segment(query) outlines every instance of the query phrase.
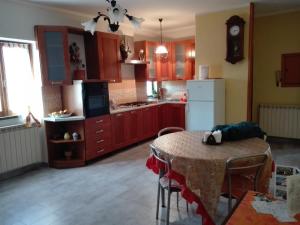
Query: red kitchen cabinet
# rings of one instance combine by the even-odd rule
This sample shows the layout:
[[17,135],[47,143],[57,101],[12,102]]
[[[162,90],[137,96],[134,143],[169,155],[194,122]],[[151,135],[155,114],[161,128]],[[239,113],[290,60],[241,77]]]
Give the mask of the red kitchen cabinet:
[[86,150],[85,154],[86,156],[86,160],[90,160],[93,159],[110,152],[112,149],[112,131],[111,120],[110,116],[98,116],[100,117],[88,118],[85,121],[85,138]]
[[66,27],[54,26],[35,26],[35,31],[37,43],[39,51],[40,61],[41,62],[42,82],[44,86],[49,85],[68,85],[72,84],[70,69],[70,65],[68,43],[68,30]]
[[129,116],[129,112],[125,112],[123,113],[119,113],[111,115],[112,127],[113,135],[112,139],[113,143],[113,148],[116,149],[122,148],[128,144],[129,136],[128,138],[127,130],[128,130],[126,121]]
[[155,50],[158,45],[158,43],[157,42],[145,41],[138,41],[134,43],[135,54],[135,58],[139,58],[139,54],[140,50],[144,50],[145,60],[150,62],[149,64],[145,64],[135,65],[135,76],[137,81],[143,81],[147,80],[151,81],[155,81],[159,78],[157,77],[158,73],[158,64],[157,57],[155,53]]
[[171,126],[180,127],[185,129],[185,104],[170,104],[168,105],[169,109],[169,113]]
[[96,32],[94,36],[89,33],[85,33],[85,43],[87,68],[87,75],[88,79],[99,79],[103,81],[114,82],[121,82],[121,75],[120,58],[119,53],[120,39],[119,35],[111,34],[110,33]]
[[142,135],[143,127],[142,129],[143,117],[142,110],[132,110],[126,114],[125,121],[126,119],[126,131],[128,142],[128,144],[131,144],[136,143],[142,139],[143,138]]
[[157,78],[158,76],[158,81],[161,81],[172,80],[172,69],[173,71],[172,64],[172,47],[170,41],[169,43],[165,43],[165,45],[168,51],[168,55],[166,56],[157,56],[158,72]]
[[156,135],[157,131],[157,107],[155,106],[153,107],[147,107],[143,109],[142,108],[143,122],[143,129],[142,133],[143,139],[146,139]]
[[193,55],[195,51],[194,46],[194,41],[192,40],[185,40],[183,41],[178,41],[172,42],[172,54],[171,52],[172,58],[172,66],[173,64],[172,73],[172,79],[175,80],[190,80],[194,74],[194,57]]

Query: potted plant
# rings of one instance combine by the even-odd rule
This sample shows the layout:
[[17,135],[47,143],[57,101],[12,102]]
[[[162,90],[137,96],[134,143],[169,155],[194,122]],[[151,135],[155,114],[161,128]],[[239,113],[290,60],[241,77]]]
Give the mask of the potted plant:
[[85,78],[85,66],[86,65],[82,64],[82,61],[80,57],[80,49],[76,42],[74,42],[69,46],[70,60],[71,64],[74,65],[75,68],[73,76],[73,80],[84,80]]

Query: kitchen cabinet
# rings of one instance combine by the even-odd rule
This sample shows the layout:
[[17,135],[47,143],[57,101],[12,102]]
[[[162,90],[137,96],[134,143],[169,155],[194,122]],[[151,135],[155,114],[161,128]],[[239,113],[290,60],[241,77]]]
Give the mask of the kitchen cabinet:
[[169,110],[168,109],[168,114],[170,119],[169,126],[180,127],[185,129],[185,104],[168,104]]
[[157,110],[158,110],[156,106],[151,106],[153,107],[147,107],[143,109],[142,108],[143,122],[143,139],[146,139],[156,135],[157,131]]
[[111,119],[109,115],[107,116],[101,116],[97,117],[89,118],[85,120],[85,130],[86,138],[85,136],[86,150],[85,152],[86,156],[86,160],[90,160],[93,159],[110,152],[112,149],[112,132]]
[[[55,168],[68,168],[81,166],[85,165],[85,141],[84,122],[83,120],[77,121],[69,121],[57,122],[49,121],[45,120],[46,140],[47,140],[48,156],[49,166]],[[72,133],[74,132],[78,133],[80,137],[78,140],[72,140]],[[66,140],[65,138],[67,132],[71,136]]]
[[281,83],[282,87],[300,87],[300,53],[291,53],[289,54],[282,54],[282,69],[281,67],[282,74]]
[[87,64],[86,66],[88,79],[99,79],[103,81],[114,82],[121,82],[121,75],[120,56],[119,51],[120,43],[120,39],[119,35],[111,34],[110,33],[96,32],[93,36],[89,33],[85,33],[85,38],[86,58]]
[[143,125],[142,127],[143,121],[143,115],[142,110],[133,110],[126,113],[125,121],[126,119],[126,131],[128,144],[131,144],[136,143],[142,139],[143,139],[142,133],[143,131]]
[[135,76],[137,81],[144,81],[146,80],[153,81],[157,80],[158,68],[157,55],[156,57],[155,50],[158,45],[158,42],[144,41],[139,41],[134,43],[135,54],[135,58],[139,58],[140,49],[144,51],[145,59],[145,61],[149,61],[149,64],[143,64],[135,65]]
[[35,31],[37,43],[39,51],[40,59],[41,63],[42,81],[44,86],[51,85],[67,85],[72,83],[71,75],[70,70],[70,65],[68,45],[68,30],[66,27],[50,26],[35,26]]
[[129,139],[127,132],[126,134],[127,129],[127,125],[126,120],[128,117],[129,112],[122,112],[124,113],[119,113],[111,115],[112,129],[112,134],[113,147],[114,149],[118,149],[123,147],[126,146]]
[[172,64],[172,45],[169,41],[168,43],[165,43],[166,49],[167,47],[168,52],[167,56],[157,56],[158,67],[157,72],[158,81],[171,80],[172,80],[172,69],[173,71]]
[[193,43],[195,43],[191,40],[186,40],[182,41],[178,41],[172,42],[172,62],[173,67],[172,72],[172,79],[175,80],[191,80],[194,72],[193,66],[194,66],[193,60],[194,62],[194,54]]

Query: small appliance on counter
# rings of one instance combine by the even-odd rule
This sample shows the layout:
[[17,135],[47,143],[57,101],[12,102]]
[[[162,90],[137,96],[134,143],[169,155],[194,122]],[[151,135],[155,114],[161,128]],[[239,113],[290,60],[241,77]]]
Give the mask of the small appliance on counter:
[[94,117],[108,114],[110,113],[109,98],[108,83],[106,82],[94,81],[96,82],[86,81],[74,81],[73,85],[64,86],[62,91],[64,108],[66,108],[77,116],[83,116],[86,118]]

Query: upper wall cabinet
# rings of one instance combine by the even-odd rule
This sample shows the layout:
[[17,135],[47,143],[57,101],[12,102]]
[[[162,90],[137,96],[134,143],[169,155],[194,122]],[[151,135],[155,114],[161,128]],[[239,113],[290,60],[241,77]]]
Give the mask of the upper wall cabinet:
[[158,74],[157,72],[158,77],[158,81],[171,80],[172,80],[172,70],[173,72],[172,64],[173,60],[172,59],[172,43],[168,42],[170,43],[165,43],[165,45],[168,51],[168,55],[166,56],[157,56],[158,66]]
[[121,82],[120,61],[119,49],[120,45],[120,39],[118,35],[107,33],[100,32],[96,32],[93,36],[89,33],[85,33],[85,43],[87,68],[87,79],[99,79],[103,81],[114,82]]
[[193,41],[191,40],[186,40],[184,41],[178,41],[172,42],[172,54],[173,68],[172,72],[173,72],[172,76],[173,80],[188,80],[192,79],[194,69],[192,67],[194,66],[193,62],[194,58],[194,54],[195,50],[193,48]]
[[283,87],[300,87],[300,53],[293,53],[289,54],[283,54],[282,57],[282,77],[281,82]]
[[157,58],[155,54],[155,50],[157,46],[157,42],[145,41],[137,41],[139,42],[135,42],[134,46],[135,52],[135,58],[139,58],[140,56],[140,51],[143,50],[145,58],[146,59],[143,60],[151,62],[148,64],[135,65],[135,75],[137,80],[139,81],[150,80],[150,81],[157,80],[158,68],[157,62]]
[[70,72],[70,66],[68,46],[68,32],[67,28],[63,27],[49,26],[36,26],[35,29],[37,43],[38,45],[41,64],[41,68],[43,85],[66,85],[72,83]]

